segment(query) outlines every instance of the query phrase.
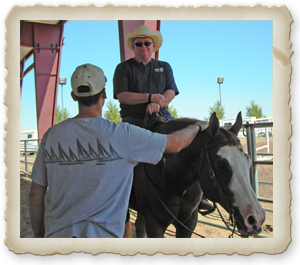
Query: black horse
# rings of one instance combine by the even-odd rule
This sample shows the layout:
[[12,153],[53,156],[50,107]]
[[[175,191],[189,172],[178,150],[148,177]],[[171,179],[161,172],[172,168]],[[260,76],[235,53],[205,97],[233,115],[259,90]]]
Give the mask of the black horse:
[[[219,122],[214,112],[210,118],[209,122],[202,122],[202,129],[190,145],[176,154],[164,154],[163,158],[157,165],[139,164],[135,169],[134,178],[129,206],[138,213],[135,225],[137,237],[144,237],[146,232],[148,237],[164,237],[164,232],[171,223],[176,227],[176,237],[190,237],[197,224],[198,207],[204,190],[206,198],[219,204],[235,218],[239,232],[243,235],[251,235],[260,233],[265,219],[265,214],[250,184],[249,171],[251,161],[240,145],[237,135],[242,125],[241,113],[238,114],[235,124],[228,130],[219,127]],[[160,133],[168,134],[186,127],[191,124],[200,121],[193,119],[184,118],[171,120],[165,123],[159,123],[150,130]],[[188,229],[180,224],[184,224]]]

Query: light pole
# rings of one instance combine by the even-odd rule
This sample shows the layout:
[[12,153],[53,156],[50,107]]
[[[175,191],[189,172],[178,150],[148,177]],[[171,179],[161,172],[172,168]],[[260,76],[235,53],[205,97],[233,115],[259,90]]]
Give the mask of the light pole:
[[61,89],[62,103],[62,112],[63,110],[63,85],[66,85],[67,78],[63,77],[60,77],[59,80],[59,84],[61,85]]
[[[224,78],[220,77],[218,77],[217,82],[219,85],[220,100],[220,105],[221,111],[222,113],[222,107],[221,92],[221,84],[223,84],[224,80]],[[222,119],[222,124],[220,125],[223,125],[223,116]]]

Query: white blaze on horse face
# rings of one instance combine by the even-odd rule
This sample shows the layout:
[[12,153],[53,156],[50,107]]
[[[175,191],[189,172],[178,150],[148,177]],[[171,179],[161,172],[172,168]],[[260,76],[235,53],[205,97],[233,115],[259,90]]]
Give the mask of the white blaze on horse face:
[[247,228],[247,232],[251,232],[257,228],[261,227],[265,219],[265,214],[262,208],[257,199],[256,195],[251,186],[250,181],[249,171],[251,164],[250,157],[246,153],[235,146],[225,146],[221,147],[217,154],[222,157],[226,159],[229,163],[231,167],[233,172],[231,181],[229,187],[234,197],[234,201],[233,205],[238,208],[244,220],[244,222]]

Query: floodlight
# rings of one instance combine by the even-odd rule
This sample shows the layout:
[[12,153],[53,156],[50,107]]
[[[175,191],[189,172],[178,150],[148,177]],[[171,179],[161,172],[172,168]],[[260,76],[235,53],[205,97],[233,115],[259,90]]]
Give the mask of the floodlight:
[[63,77],[60,77],[59,80],[59,84],[62,85],[66,85],[67,78]]
[[224,82],[224,78],[220,77],[217,79],[217,83],[222,84]]

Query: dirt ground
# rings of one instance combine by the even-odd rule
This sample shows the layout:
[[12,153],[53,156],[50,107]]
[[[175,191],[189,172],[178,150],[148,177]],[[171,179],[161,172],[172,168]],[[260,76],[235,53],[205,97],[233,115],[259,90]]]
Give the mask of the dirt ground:
[[[28,206],[28,197],[31,181],[24,173],[25,168],[24,163],[21,163],[20,168],[20,178],[21,206],[20,212],[21,216],[21,238],[31,238],[33,235],[30,222]],[[231,231],[201,223],[198,223],[195,232],[207,238],[227,238],[231,235]],[[273,165],[258,165],[257,170],[259,181],[273,182]],[[273,213],[266,210],[266,220],[263,226],[263,230],[260,236],[273,237]],[[273,185],[265,184],[259,184],[259,197],[273,199]],[[204,221],[211,222],[225,226],[224,225],[217,211],[206,216],[198,215],[198,219]],[[258,153],[257,159],[267,159],[272,160],[272,156],[268,157],[264,156],[259,156],[259,153],[267,153],[266,142],[266,138],[256,138],[257,148],[263,148],[257,151]],[[45,225],[47,225],[49,218],[50,200],[47,192],[46,197]],[[167,230],[165,234],[165,238],[170,238],[175,237],[175,228],[171,225]],[[260,202],[263,208],[269,209],[273,209],[273,203]],[[132,227],[133,233],[133,237],[135,237],[135,231],[134,227],[135,213],[132,211],[131,216]],[[269,137],[269,152],[273,153],[273,138]],[[247,152],[247,143],[245,138],[240,138],[244,150]],[[228,219],[228,215],[220,206],[220,209],[225,219]],[[30,156],[28,161],[34,162],[35,156]],[[200,237],[196,235],[191,236],[194,238]],[[31,171],[31,166],[29,166],[29,171]],[[238,237],[235,234],[234,237]]]

